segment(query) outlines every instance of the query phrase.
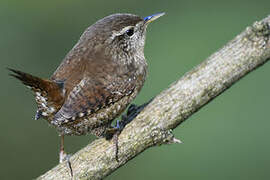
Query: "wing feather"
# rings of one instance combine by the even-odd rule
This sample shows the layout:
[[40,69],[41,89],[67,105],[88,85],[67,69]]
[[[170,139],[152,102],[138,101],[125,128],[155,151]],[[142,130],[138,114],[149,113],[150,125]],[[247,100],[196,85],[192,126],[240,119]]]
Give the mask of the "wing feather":
[[71,88],[67,90],[69,92],[63,105],[59,111],[56,114],[53,120],[53,124],[60,124],[64,122],[68,122],[74,120],[78,117],[82,117],[86,115],[89,115],[109,105],[118,101],[124,97],[132,93],[136,85],[136,79],[134,73],[128,68],[123,68],[107,59],[100,59],[97,61],[89,61],[89,63],[86,63],[86,67],[80,69],[85,69],[85,71],[80,73],[84,74],[80,80],[81,81],[71,79],[74,77],[70,76],[65,82],[67,83],[72,82],[78,82],[75,86],[65,85],[65,87]]

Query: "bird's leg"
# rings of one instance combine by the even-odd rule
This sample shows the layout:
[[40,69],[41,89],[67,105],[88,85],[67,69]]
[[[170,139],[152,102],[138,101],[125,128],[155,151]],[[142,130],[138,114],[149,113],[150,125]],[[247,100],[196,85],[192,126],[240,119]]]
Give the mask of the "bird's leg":
[[116,125],[111,127],[112,128],[108,128],[105,133],[105,136],[107,140],[112,139],[114,140],[115,146],[115,155],[116,161],[120,161],[118,159],[118,148],[119,150],[118,143],[118,136],[119,136],[121,132],[127,124],[131,122],[142,110],[153,100],[151,99],[150,101],[142,105],[138,106],[134,104],[131,104],[128,108],[126,115],[122,115],[121,120],[122,121],[117,120]]
[[67,161],[67,165],[70,171],[71,176],[73,177],[73,171],[71,166],[70,159],[71,155],[67,154],[64,150],[64,135],[61,135],[60,149],[59,156],[59,163],[61,163],[65,161]]
[[67,155],[64,150],[64,135],[61,135],[60,147],[59,158],[59,163],[61,163],[65,161],[67,156]]

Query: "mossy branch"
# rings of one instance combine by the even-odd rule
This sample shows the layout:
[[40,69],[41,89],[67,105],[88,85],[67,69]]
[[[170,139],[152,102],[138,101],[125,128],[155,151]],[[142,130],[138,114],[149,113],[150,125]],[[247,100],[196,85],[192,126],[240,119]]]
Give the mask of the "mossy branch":
[[[167,89],[157,96],[130,124],[128,124],[119,136],[119,163],[115,159],[115,149],[114,142],[103,139],[96,140],[72,156],[70,160],[72,164],[74,179],[102,179],[148,148],[157,145],[179,142],[172,134],[172,130],[178,126],[185,120],[217,96],[230,87],[241,78],[267,61],[270,57],[270,44],[269,39],[270,31],[269,27],[270,21],[270,16],[263,20],[255,23],[222,48],[212,55],[199,65],[184,75],[181,79],[174,83]],[[71,179],[68,167],[65,162],[53,168],[43,175],[38,178],[39,180],[48,179]]]

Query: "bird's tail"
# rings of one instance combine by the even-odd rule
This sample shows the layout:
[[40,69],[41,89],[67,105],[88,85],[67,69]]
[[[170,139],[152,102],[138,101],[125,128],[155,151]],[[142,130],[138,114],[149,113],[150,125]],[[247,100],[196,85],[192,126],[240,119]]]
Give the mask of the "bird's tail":
[[[54,111],[58,109],[62,105],[63,101],[64,94],[63,93],[63,82],[57,82],[45,79],[40,78],[27,73],[22,72],[14,69],[8,68],[12,73],[10,75],[18,79],[25,85],[33,90],[36,94],[36,100],[38,105],[38,109],[42,111],[42,112],[46,112],[53,109]],[[45,114],[47,113],[42,113]]]
[[21,71],[9,68],[7,69],[14,73],[9,75],[14,77],[20,80],[23,84],[32,89],[33,91],[38,92],[43,91],[47,92],[48,90],[47,83],[42,79],[38,77],[33,76],[27,73],[21,72]]

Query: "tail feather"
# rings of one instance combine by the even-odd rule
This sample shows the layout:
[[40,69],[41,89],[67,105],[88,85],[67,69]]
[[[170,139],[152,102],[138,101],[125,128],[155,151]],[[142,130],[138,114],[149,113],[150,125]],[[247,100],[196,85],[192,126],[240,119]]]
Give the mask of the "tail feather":
[[38,106],[38,111],[42,112],[43,115],[49,115],[57,110],[62,106],[64,98],[63,83],[59,82],[55,82],[50,80],[43,79],[21,71],[9,68],[8,68],[12,73],[10,75],[21,81],[24,84],[32,89],[36,94],[36,99]]
[[7,69],[14,73],[15,74],[11,74],[9,75],[15,77],[15,78],[20,80],[22,83],[31,88],[33,88],[37,90],[38,91],[46,91],[47,89],[46,83],[45,83],[43,79],[33,76],[27,73],[21,72],[21,71],[9,68]]

